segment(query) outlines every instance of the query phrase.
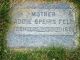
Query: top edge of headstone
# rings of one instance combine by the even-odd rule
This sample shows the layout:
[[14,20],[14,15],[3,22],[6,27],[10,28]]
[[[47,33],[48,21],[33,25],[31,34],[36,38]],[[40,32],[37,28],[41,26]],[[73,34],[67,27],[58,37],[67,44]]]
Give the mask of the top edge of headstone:
[[24,4],[20,3],[21,4],[16,4],[12,7],[15,8],[15,7],[18,8],[27,8],[30,9],[28,8],[35,9],[72,9],[71,5],[67,3],[43,3],[37,4],[39,3],[33,3],[31,2],[27,3],[25,2]]

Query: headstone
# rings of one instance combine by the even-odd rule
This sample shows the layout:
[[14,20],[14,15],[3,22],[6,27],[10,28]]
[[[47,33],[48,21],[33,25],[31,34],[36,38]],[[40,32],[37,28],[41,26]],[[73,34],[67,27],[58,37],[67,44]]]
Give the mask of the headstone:
[[46,4],[40,3],[41,4],[37,3],[28,2],[30,3],[25,2],[27,3],[21,4],[17,4],[13,7],[11,13],[12,11],[12,20],[11,18],[12,23],[11,28],[10,30],[7,38],[8,42],[8,46],[11,48],[31,48],[35,47],[33,48],[38,47],[51,47],[56,46],[54,47],[60,46],[65,47],[69,47],[71,48],[76,47],[76,41],[75,43],[76,38],[76,34],[75,19],[75,12],[72,6],[66,3],[56,3],[58,4],[54,3],[55,4],[51,3],[44,3]]

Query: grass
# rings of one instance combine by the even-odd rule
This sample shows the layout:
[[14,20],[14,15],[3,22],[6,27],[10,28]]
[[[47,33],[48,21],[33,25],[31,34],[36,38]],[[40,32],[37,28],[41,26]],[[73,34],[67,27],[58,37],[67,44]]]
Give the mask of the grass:
[[80,51],[78,47],[76,50],[69,50],[62,48],[54,48],[53,46],[53,48],[39,49],[31,51],[29,51],[31,50],[22,52],[16,51],[11,51],[11,55],[9,56],[11,56],[10,60],[54,60],[52,59],[59,60],[80,60]]
[[[7,45],[6,37],[7,32],[9,29],[10,23],[10,19],[9,12],[10,8],[8,7],[10,7],[9,3],[10,5],[9,0],[0,0],[0,60],[55,60],[53,59],[58,60],[80,60],[80,46],[79,44],[78,48],[72,50],[68,50],[63,48],[57,47],[56,49],[55,47],[51,48],[37,49],[36,49],[32,51],[30,50],[21,52],[17,51],[9,50],[11,49],[7,48],[7,47],[6,43]],[[80,9],[80,0],[69,0],[75,3],[74,4],[78,5],[77,6],[76,8]],[[78,24],[80,30],[80,15],[79,13]],[[80,35],[78,39],[79,41],[80,43]]]

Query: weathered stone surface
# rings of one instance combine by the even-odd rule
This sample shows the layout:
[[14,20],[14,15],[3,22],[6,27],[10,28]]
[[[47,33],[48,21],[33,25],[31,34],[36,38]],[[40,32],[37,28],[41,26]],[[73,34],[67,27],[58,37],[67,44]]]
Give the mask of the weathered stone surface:
[[65,3],[51,4],[45,3],[47,4],[41,4],[40,2],[40,4],[29,2],[30,3],[19,4],[15,5],[12,10],[12,24],[13,24],[10,31],[8,35],[8,46],[12,48],[14,47],[15,48],[21,48],[36,47],[46,47],[57,46],[72,47],[76,47],[76,43],[75,42],[76,38],[75,21],[75,13],[72,7],[69,5]]

